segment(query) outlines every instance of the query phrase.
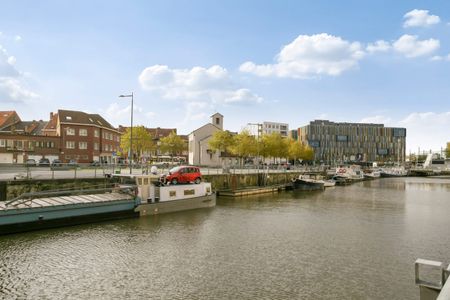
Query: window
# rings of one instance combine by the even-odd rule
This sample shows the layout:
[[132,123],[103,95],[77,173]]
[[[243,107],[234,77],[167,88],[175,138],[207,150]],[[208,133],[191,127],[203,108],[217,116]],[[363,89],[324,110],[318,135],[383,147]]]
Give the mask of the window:
[[220,125],[220,118],[216,118],[216,125]]
[[79,149],[86,150],[87,148],[87,142],[79,142],[78,145],[79,145]]
[[336,138],[337,141],[340,142],[346,142],[348,141],[348,137],[345,135],[337,135]]
[[99,137],[99,130],[94,130],[94,137]]
[[66,116],[66,120],[72,120],[72,117],[70,116]]
[[99,150],[99,143],[94,143],[94,150]]
[[19,150],[22,150],[23,148],[23,142],[21,141],[15,141],[14,144],[15,144],[15,148]]
[[87,130],[88,129],[80,129],[79,131],[79,135],[82,136],[87,136],[88,135]]
[[67,128],[66,133],[67,131],[67,135],[75,135],[75,129],[73,128]]
[[73,141],[66,141],[66,148],[69,149],[75,149],[75,142]]
[[6,147],[6,140],[2,139],[1,141],[0,139],[0,147]]

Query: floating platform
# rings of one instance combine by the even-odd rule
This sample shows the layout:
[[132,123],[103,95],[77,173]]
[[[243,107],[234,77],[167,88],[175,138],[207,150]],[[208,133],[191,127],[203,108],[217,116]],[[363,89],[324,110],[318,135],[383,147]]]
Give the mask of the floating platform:
[[244,189],[228,190],[220,191],[219,194],[220,196],[231,197],[239,197],[268,193],[277,193],[280,191],[288,189],[292,189],[292,186],[289,184],[284,184],[282,185],[260,187],[248,188]]

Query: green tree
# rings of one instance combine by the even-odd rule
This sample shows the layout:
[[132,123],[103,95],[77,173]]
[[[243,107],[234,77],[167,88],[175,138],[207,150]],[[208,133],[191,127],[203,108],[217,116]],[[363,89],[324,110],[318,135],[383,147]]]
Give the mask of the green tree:
[[[138,158],[142,157],[145,152],[150,152],[154,150],[155,146],[152,135],[148,132],[144,126],[133,126],[133,141],[132,145],[133,153],[134,158]],[[127,128],[125,133],[121,137],[120,146],[122,154],[124,154],[128,157],[130,150],[130,140],[131,132],[130,128]]]
[[161,152],[166,153],[168,153],[173,159],[173,156],[182,154],[182,152],[187,150],[187,145],[184,140],[173,131],[169,134],[169,135],[160,139],[161,145],[160,143],[160,148]]
[[450,158],[450,142],[447,143],[446,154],[446,158]]
[[222,156],[222,153],[231,153],[230,149],[233,145],[234,141],[233,135],[230,131],[226,130],[227,131],[216,131],[208,142],[208,143],[210,150],[215,151],[220,151]]
[[242,165],[242,159],[247,158],[251,156],[256,156],[258,153],[258,146],[255,137],[250,134],[248,130],[243,130],[238,134],[233,137],[234,141],[231,147],[230,146],[231,153],[239,157]]

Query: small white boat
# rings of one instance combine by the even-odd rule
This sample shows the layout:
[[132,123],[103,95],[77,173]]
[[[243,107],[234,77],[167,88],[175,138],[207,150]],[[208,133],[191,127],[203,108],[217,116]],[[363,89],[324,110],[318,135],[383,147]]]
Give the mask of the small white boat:
[[352,165],[352,166],[342,167],[336,168],[336,172],[334,178],[341,178],[350,180],[355,181],[364,179],[364,174],[359,165]]
[[374,171],[376,170],[369,172],[368,173],[364,173],[364,178],[369,179],[373,179],[380,178],[381,174],[381,172],[379,171]]
[[331,179],[330,180],[326,180],[322,181],[324,182],[324,187],[332,187],[336,185],[336,181]]
[[408,175],[408,171],[403,167],[393,167],[389,168],[383,168],[381,172],[381,177],[404,177]]

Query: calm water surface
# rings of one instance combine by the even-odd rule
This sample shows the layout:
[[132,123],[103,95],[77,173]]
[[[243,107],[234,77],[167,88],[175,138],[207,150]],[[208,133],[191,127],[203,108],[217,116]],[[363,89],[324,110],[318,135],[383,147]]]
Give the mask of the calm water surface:
[[450,179],[402,178],[364,182],[345,187],[335,187],[317,193],[292,192],[231,200],[219,199],[217,208],[143,218],[41,231],[0,237],[0,298],[59,299],[347,299],[418,299],[418,291],[414,284],[414,262],[417,257],[450,262]]

